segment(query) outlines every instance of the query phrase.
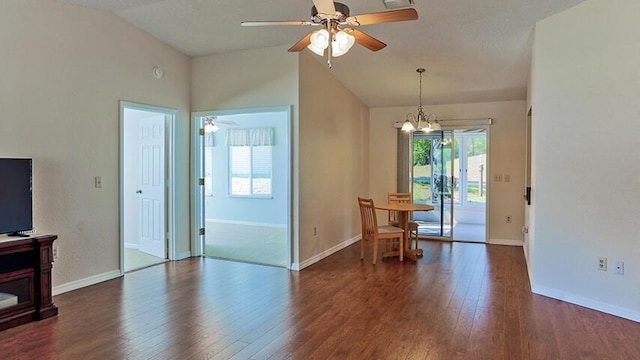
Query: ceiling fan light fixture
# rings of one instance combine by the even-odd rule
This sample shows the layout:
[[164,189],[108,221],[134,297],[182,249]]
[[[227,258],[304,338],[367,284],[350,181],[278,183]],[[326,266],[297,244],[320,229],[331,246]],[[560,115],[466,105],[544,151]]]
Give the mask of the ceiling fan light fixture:
[[205,123],[204,128],[205,133],[214,133],[219,130],[219,127],[216,125],[212,123]]
[[336,33],[332,42],[332,54],[335,58],[343,55],[347,53],[355,43],[355,37],[341,30]]
[[211,117],[206,117],[204,123],[204,132],[207,133],[214,133],[219,130],[219,127],[214,123],[214,119]]
[[330,34],[326,29],[322,29],[313,33],[310,38],[310,44],[306,47],[315,53],[320,56],[324,56],[324,51],[329,45]]

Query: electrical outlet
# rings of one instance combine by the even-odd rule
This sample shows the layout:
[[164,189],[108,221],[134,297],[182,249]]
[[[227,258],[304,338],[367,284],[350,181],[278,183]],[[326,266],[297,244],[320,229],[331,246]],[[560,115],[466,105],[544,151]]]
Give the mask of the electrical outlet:
[[58,258],[59,254],[59,250],[58,245],[54,243],[52,249],[52,253],[53,259],[55,262]]
[[598,262],[598,270],[603,271],[607,271],[607,258],[605,257],[599,257]]
[[505,174],[504,177],[504,182],[510,182],[510,174]]
[[493,182],[501,182],[503,181],[502,174],[494,174],[493,180],[495,181]]
[[317,236],[317,227],[313,227],[313,236]]
[[615,264],[615,274],[620,275],[624,275],[624,262],[622,261],[617,261]]
[[508,223],[512,223],[512,217],[511,215],[507,215],[505,218],[505,222]]

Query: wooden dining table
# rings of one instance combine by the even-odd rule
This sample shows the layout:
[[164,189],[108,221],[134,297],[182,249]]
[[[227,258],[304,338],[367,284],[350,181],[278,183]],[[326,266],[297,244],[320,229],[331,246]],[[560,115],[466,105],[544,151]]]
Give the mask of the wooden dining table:
[[415,261],[418,255],[420,255],[424,252],[419,248],[413,249],[409,249],[409,214],[414,211],[429,211],[434,210],[434,206],[425,204],[411,203],[398,203],[394,202],[392,203],[376,203],[375,208],[380,210],[395,211],[398,213],[398,218],[400,227],[405,230],[404,252],[404,256],[410,258]]

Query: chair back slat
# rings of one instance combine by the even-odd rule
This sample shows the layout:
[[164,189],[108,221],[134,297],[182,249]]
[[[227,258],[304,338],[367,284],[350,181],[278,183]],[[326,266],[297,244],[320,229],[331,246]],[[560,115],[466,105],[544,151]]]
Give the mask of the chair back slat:
[[[412,194],[409,192],[389,192],[386,200],[390,203],[412,203]],[[388,217],[389,222],[394,221],[399,221],[399,216],[397,211],[388,211]]]
[[376,236],[378,229],[376,213],[374,204],[372,199],[362,198],[358,197],[358,201],[360,210],[362,227],[362,236],[367,237]]

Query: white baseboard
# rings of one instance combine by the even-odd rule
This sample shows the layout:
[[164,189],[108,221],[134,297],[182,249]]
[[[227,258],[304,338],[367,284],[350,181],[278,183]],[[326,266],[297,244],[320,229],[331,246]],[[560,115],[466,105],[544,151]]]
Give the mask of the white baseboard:
[[176,259],[177,260],[182,260],[191,257],[191,252],[189,251],[185,251],[187,252],[182,252],[177,254]]
[[216,219],[205,219],[206,222],[211,222],[215,223],[228,224],[238,225],[253,226],[269,227],[280,228],[287,228],[287,224],[267,223],[252,222],[242,221],[224,220]]
[[532,284],[532,292],[536,294],[548,297],[567,302],[602,312],[623,318],[638,322],[640,322],[640,312],[634,310],[613,305],[582,297],[577,295],[538,285]]
[[488,239],[487,244],[499,245],[514,246],[523,246],[523,242],[522,240],[504,239]]
[[299,271],[327,257],[347,247],[360,240],[362,236],[358,235],[354,237],[336,245],[310,258],[299,263],[292,263],[290,270]]
[[126,248],[138,250],[139,248],[139,244],[127,243],[125,241],[124,246]]
[[57,295],[74,290],[109,280],[122,276],[121,272],[118,270],[91,276],[83,279],[73,281],[53,287],[52,290],[52,295]]

